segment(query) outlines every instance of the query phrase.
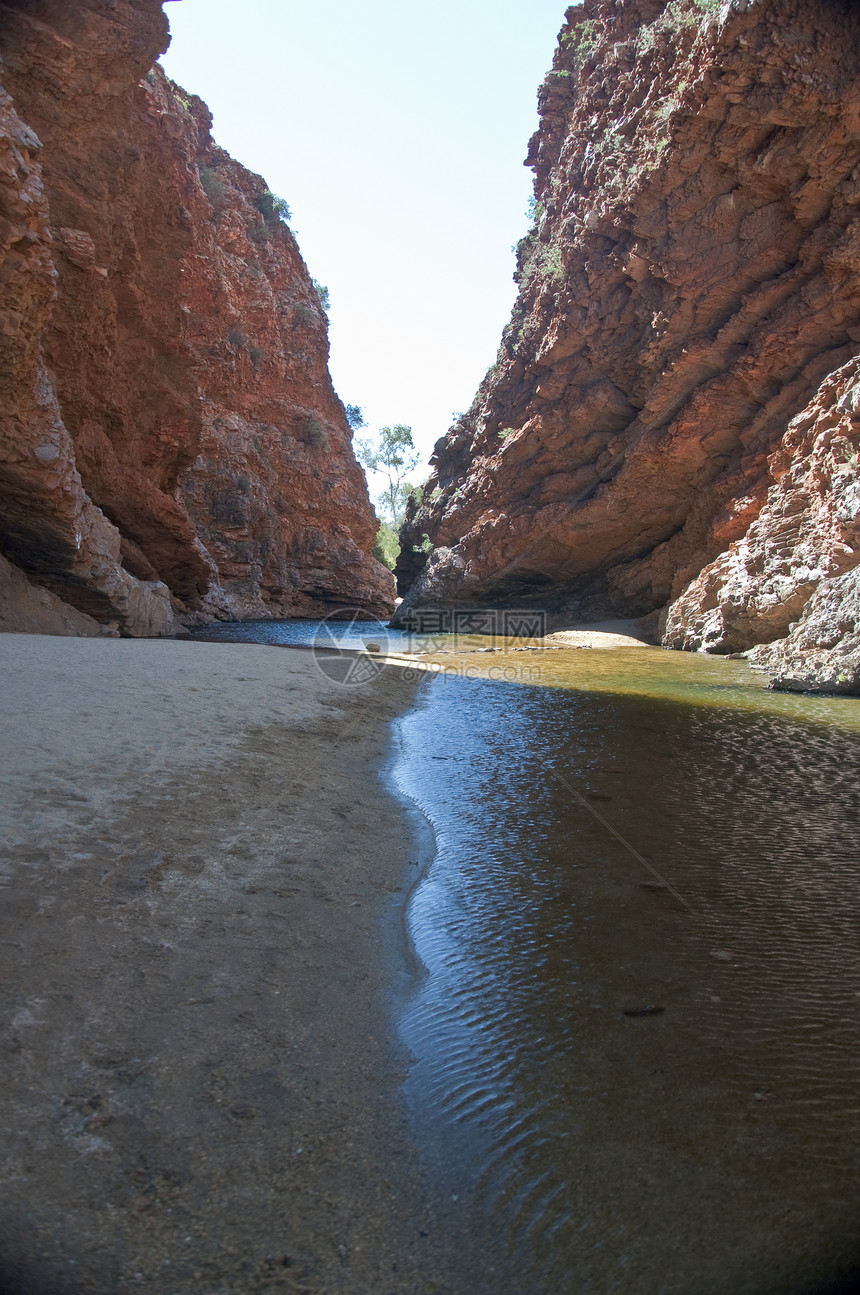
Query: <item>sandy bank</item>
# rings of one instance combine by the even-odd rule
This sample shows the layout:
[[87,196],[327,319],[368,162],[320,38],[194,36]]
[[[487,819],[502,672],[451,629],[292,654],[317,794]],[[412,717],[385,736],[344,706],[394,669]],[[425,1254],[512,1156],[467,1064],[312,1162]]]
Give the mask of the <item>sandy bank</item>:
[[603,649],[644,646],[653,646],[654,641],[644,629],[641,621],[634,619],[616,619],[597,623],[571,625],[555,631],[547,635],[545,640],[549,645],[554,643],[567,646]]
[[393,1043],[387,992],[407,975],[397,944],[398,902],[415,874],[415,847],[404,812],[386,794],[377,772],[386,758],[390,718],[409,703],[414,688],[392,667],[361,688],[327,681],[308,654],[250,645],[0,636],[3,836],[2,897],[3,1049],[0,1058],[0,1289],[44,1295],[71,1292],[395,1292],[445,1289],[427,1276],[426,1233],[399,1095],[404,1059]]
[[489,652],[536,652],[569,648],[603,650],[634,647],[654,647],[654,641],[647,627],[640,619],[617,619],[603,622],[565,626],[541,637],[532,639],[507,638],[503,636],[459,635],[448,640],[443,636],[418,641],[418,645],[411,651],[391,650],[387,660],[405,662],[411,658],[419,661],[423,658],[460,657]]

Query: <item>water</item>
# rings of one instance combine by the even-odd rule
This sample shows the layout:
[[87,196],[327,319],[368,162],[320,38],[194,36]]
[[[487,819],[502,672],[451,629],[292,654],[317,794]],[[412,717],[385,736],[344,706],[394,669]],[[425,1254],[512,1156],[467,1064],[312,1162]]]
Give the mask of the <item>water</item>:
[[408,650],[415,640],[407,632],[389,628],[385,622],[372,620],[368,621],[350,618],[345,620],[309,620],[225,622],[212,624],[192,632],[191,637],[198,640],[228,642],[254,642],[273,645],[338,647],[361,650],[368,642],[375,642],[382,650]]
[[[452,1295],[812,1295],[860,1286],[860,1137],[860,701],[773,694],[744,663],[654,650],[477,653],[471,639],[435,661],[457,677],[427,678],[412,712],[398,722],[396,782],[424,811],[436,831],[437,855],[411,901],[406,919],[421,972],[400,1026],[414,1059],[405,1087],[435,1220],[435,1241],[457,1275]],[[311,643],[318,622],[216,627],[217,637]],[[342,624],[344,646],[421,647],[377,624]]]
[[[408,925],[425,973],[402,1022],[415,1062],[405,1086],[439,1224],[469,1292],[793,1295],[823,1289],[860,1265],[860,703],[774,695],[741,663],[643,650],[542,655],[543,687],[458,678],[435,678],[400,724],[397,782],[424,810],[437,831],[437,857],[411,903]],[[505,654],[491,658],[497,671],[527,658]]]

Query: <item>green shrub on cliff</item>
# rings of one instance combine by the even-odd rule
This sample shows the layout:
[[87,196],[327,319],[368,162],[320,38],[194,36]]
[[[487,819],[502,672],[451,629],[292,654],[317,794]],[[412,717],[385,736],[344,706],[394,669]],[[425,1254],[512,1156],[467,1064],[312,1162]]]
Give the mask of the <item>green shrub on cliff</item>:
[[563,280],[565,272],[564,264],[560,247],[556,245],[549,245],[546,250],[543,260],[543,268],[546,275],[549,279],[555,282],[559,282]]
[[[532,237],[527,235],[517,246],[517,256],[518,266],[513,277],[521,288],[525,288],[536,275],[551,284],[559,284],[564,280],[565,270],[561,249],[558,245],[537,243]],[[490,372],[496,369],[493,365]]]
[[324,451],[328,450],[330,443],[329,433],[323,423],[316,418],[311,417],[306,420],[305,427],[305,431],[308,444],[315,449]]
[[584,63],[599,43],[601,23],[596,19],[584,19],[573,30],[562,34],[561,43],[564,50],[572,55],[578,64]]
[[529,221],[531,226],[530,233],[535,233],[542,222],[545,211],[544,203],[532,195],[529,199],[526,212],[526,217]]
[[263,216],[266,221],[274,221],[279,220],[288,224],[291,218],[291,210],[286,200],[276,195],[269,189],[264,189],[257,196],[255,203],[257,209]]
[[201,186],[214,209],[223,205],[226,195],[224,186],[217,176],[215,167],[211,165],[199,165],[198,169]]
[[639,53],[647,52],[655,46],[658,36],[662,33],[668,33],[670,37],[680,29],[697,24],[701,21],[702,17],[719,15],[724,0],[671,0],[665,10],[657,19],[641,28],[636,41]]
[[324,312],[328,313],[330,306],[330,297],[329,288],[313,278],[312,283]]

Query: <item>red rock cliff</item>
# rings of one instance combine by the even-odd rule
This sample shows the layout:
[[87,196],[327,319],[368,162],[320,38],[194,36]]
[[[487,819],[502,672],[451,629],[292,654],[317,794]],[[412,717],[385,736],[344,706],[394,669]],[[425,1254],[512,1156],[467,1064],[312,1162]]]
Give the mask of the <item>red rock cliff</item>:
[[[405,529],[399,577],[409,593],[405,606],[542,604],[563,619],[642,615],[663,608],[667,644],[727,652],[783,638],[825,581],[850,582],[855,554],[856,357],[860,345],[860,9],[838,0],[589,0],[568,10],[554,64],[539,94],[541,125],[528,154],[535,172],[536,222],[518,249],[520,295],[497,358],[468,413],[436,447],[434,474]],[[758,659],[788,678],[791,669],[763,651]],[[848,687],[854,665],[844,656],[840,668]]]
[[212,142],[206,105],[170,84],[152,63],[168,42],[160,0],[8,0],[0,5],[0,221],[3,426],[0,441],[0,551],[31,579],[87,617],[130,633],[170,633],[177,618],[319,615],[348,604],[381,615],[393,605],[390,577],[370,555],[377,527],[343,410],[327,374],[327,321],[291,232],[279,218],[262,178],[247,172]]

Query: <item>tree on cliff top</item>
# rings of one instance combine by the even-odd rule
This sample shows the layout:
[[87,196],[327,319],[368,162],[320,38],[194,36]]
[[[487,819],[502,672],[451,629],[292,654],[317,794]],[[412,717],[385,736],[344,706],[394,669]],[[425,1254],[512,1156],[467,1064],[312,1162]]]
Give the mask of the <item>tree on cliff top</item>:
[[345,412],[348,424],[353,431],[358,430],[366,426],[362,408],[354,404],[345,404]]
[[385,516],[385,520],[397,530],[403,521],[406,505],[413,487],[405,478],[416,466],[420,457],[414,446],[411,426],[399,425],[380,428],[377,444],[369,439],[357,440],[356,453],[359,460],[368,471],[385,475],[388,482],[377,498],[377,502]]

